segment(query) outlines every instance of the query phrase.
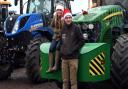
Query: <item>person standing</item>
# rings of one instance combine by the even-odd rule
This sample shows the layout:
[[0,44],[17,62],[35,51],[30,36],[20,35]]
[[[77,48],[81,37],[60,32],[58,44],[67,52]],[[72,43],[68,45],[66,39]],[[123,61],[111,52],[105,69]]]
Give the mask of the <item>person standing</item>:
[[[60,55],[60,42],[61,32],[63,25],[63,20],[62,20],[64,8],[63,6],[59,4],[59,5],[56,6],[56,12],[54,14],[53,19],[51,23],[51,27],[53,28],[54,33],[50,47],[49,52],[49,67],[47,71],[45,72],[49,72],[56,71],[58,68],[58,64],[60,56],[59,53]],[[54,58],[54,54],[53,56],[54,53],[55,51],[55,62],[53,65],[54,59],[53,61]]]
[[[77,89],[77,78],[78,62],[79,52],[80,48],[84,45],[84,39],[80,29],[72,22],[72,15],[69,9],[65,9],[64,14],[64,24],[61,34],[61,49],[62,65],[62,73],[63,85],[63,89],[69,89],[70,86],[68,85],[71,85],[71,89]],[[71,84],[68,83],[70,82]]]

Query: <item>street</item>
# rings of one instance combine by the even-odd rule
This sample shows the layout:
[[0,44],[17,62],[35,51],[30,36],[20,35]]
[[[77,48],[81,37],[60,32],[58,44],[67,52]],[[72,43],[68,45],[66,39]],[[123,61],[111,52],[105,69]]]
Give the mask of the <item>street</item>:
[[25,73],[25,69],[23,68],[19,69],[18,69],[14,71],[9,79],[2,81],[0,81],[0,89],[60,89],[58,88],[57,88],[56,84],[53,82],[49,82],[38,84],[32,84],[27,78],[26,74]]

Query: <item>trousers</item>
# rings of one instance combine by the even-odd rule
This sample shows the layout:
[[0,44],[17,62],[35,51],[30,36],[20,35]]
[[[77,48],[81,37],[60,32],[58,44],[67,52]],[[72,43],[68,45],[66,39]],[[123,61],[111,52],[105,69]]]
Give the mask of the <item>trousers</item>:
[[70,84],[68,83],[71,83],[71,89],[77,89],[77,78],[78,64],[78,59],[62,59],[62,73],[63,85],[63,89],[69,89],[70,85],[69,87]]

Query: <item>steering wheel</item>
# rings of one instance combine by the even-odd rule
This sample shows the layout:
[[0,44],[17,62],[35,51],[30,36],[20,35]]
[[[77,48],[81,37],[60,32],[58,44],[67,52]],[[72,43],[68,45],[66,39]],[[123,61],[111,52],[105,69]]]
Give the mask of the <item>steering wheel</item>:
[[50,13],[48,9],[44,8],[42,10],[44,14],[48,15]]

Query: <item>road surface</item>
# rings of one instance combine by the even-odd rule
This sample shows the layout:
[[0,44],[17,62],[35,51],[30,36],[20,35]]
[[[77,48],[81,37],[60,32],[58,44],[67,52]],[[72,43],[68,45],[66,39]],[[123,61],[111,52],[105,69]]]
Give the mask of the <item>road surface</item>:
[[14,71],[9,79],[2,81],[0,81],[0,89],[59,89],[54,82],[50,82],[38,84],[32,84],[27,78],[26,74],[25,73],[25,69],[23,68],[19,69],[18,69]]

